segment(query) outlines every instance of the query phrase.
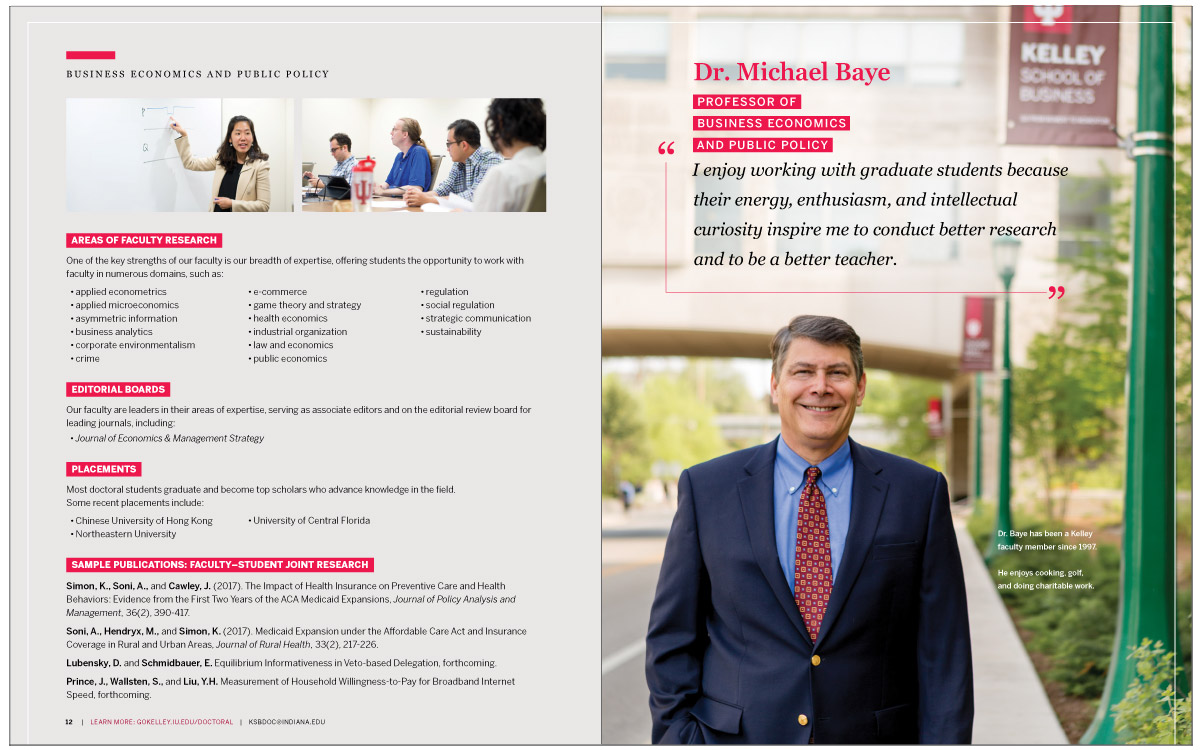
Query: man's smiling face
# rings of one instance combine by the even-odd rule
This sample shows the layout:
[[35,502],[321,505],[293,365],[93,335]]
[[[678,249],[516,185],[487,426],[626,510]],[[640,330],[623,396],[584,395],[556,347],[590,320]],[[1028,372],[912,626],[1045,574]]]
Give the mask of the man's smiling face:
[[796,338],[790,344],[780,371],[771,375],[771,396],[780,413],[782,436],[790,448],[812,464],[816,464],[836,451],[847,438],[856,408],[862,403],[865,392],[865,373],[857,378],[848,347],[841,345],[827,345],[808,338]]

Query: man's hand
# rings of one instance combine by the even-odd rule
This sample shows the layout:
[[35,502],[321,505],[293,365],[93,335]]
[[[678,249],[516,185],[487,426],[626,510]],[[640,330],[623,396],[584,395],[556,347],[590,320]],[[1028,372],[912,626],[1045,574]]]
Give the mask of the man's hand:
[[302,175],[309,180],[309,187],[320,187],[320,181],[318,177],[311,172],[306,171]]
[[437,202],[437,197],[435,193],[429,192],[422,192],[415,188],[409,188],[404,195],[407,206],[418,206],[430,203]]

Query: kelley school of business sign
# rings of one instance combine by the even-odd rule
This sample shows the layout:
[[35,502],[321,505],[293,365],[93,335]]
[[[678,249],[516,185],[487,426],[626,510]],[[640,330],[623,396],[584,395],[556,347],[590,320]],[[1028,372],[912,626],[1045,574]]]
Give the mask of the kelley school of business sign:
[[1119,17],[1120,8],[1115,6],[1012,6],[1010,28],[1007,144],[1089,146],[1115,146],[1118,140],[1112,129],[1116,124]]

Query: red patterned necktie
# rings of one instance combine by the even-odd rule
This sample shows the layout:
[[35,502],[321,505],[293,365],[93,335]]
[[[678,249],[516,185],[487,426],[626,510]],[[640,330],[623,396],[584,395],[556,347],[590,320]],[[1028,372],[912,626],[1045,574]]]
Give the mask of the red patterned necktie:
[[813,641],[817,640],[832,588],[831,556],[828,524],[824,496],[817,483],[821,472],[816,466],[806,470],[806,481],[801,493],[797,521],[794,597],[802,617]]

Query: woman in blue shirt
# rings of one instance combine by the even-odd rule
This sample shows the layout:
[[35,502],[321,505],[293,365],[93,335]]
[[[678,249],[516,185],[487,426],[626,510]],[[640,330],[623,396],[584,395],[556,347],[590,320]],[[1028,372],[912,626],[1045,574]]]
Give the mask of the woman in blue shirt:
[[403,195],[404,186],[421,186],[422,191],[428,191],[433,181],[430,157],[424,141],[421,137],[421,130],[417,121],[411,118],[399,118],[390,133],[392,143],[400,150],[385,183],[376,184],[375,195],[396,196]]

